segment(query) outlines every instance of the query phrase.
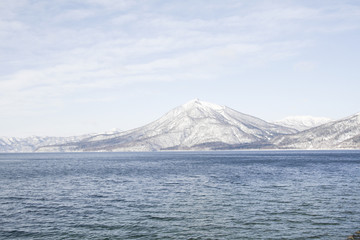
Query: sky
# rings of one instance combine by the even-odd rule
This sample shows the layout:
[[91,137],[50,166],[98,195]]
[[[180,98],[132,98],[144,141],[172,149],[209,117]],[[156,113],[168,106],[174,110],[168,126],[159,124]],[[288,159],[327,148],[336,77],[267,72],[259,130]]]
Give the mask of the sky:
[[157,119],[170,110],[195,98],[205,101],[228,106],[238,111],[270,121],[296,115],[308,115],[338,119],[360,112],[360,1],[338,0],[304,0],[300,1],[244,0],[188,0],[177,1],[159,0],[15,0],[0,0],[0,136],[16,137],[39,136],[67,136],[108,131],[115,128],[125,130],[139,127]]

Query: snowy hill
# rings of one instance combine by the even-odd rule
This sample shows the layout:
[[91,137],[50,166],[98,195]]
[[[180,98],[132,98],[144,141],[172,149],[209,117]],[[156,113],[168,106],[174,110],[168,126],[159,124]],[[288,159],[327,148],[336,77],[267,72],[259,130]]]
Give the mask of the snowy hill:
[[[77,142],[99,134],[86,134],[84,135],[75,136],[67,137],[51,137],[47,136],[45,137],[37,136],[33,136],[24,138],[8,137],[0,137],[0,152],[33,152],[40,147],[44,146],[53,145],[59,145],[68,143],[73,142]],[[117,129],[114,129],[104,133],[105,134],[115,134],[121,131]]]
[[7,137],[0,137],[0,152],[32,152],[41,146],[48,145],[59,144],[63,144],[69,142],[73,142],[81,140],[83,136],[65,137],[47,137],[34,136],[25,138]]
[[222,149],[247,148],[266,148],[271,146],[269,140],[278,135],[294,133],[296,130],[292,129],[267,122],[255,117],[238,112],[230,108],[202,101],[196,99],[187,103],[172,110],[156,121],[142,127],[136,129],[115,134],[94,136],[76,143],[54,146],[40,147],[37,151],[146,151],[169,150],[199,150]]
[[302,116],[290,116],[278,121],[273,122],[276,124],[287,127],[295,129],[299,131],[301,131],[309,129],[329,122],[332,121],[331,119],[322,117]]
[[348,117],[340,120],[327,123],[314,128],[309,129],[292,135],[276,137],[272,142],[279,148],[284,149],[360,149],[360,113]]

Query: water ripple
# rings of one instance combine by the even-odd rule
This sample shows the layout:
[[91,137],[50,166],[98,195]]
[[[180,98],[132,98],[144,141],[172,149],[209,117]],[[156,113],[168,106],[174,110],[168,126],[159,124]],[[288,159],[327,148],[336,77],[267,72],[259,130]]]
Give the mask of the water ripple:
[[19,154],[0,156],[0,239],[199,239],[320,239],[333,240],[344,239],[359,228],[360,216],[360,175],[358,171],[360,167],[360,152],[319,152],[235,152],[193,153],[158,153],[48,154]]

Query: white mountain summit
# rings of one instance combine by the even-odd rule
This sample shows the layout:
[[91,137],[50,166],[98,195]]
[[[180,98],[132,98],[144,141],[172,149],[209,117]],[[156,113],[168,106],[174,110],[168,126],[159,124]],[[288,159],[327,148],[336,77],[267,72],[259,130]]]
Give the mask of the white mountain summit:
[[80,142],[70,144],[42,147],[38,151],[146,151],[169,150],[201,150],[222,149],[245,148],[265,148],[270,145],[269,140],[278,135],[294,133],[295,130],[267,122],[258,118],[238,112],[230,108],[194,99],[172,110],[159,119],[149,124],[139,128],[111,135],[100,135],[91,137]]

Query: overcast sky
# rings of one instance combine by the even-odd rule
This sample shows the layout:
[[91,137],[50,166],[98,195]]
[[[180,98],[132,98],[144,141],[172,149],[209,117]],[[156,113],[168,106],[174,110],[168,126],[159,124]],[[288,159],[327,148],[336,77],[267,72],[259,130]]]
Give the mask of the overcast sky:
[[126,130],[141,126],[154,120],[173,108],[195,98],[227,106],[268,121],[278,120],[291,115],[311,115],[337,119],[360,112],[360,1],[332,0],[273,1],[269,0],[168,1],[74,0],[0,0],[0,136],[15,136],[46,135],[65,136],[106,131],[115,128]]

